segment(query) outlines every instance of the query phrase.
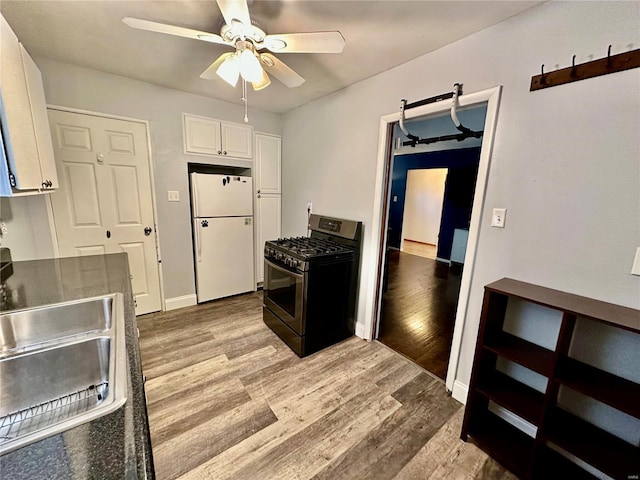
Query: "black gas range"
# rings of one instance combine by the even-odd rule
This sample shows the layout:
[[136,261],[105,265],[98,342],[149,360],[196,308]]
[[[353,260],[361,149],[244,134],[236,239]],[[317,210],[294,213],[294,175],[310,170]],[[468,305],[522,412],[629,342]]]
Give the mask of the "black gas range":
[[362,223],[312,214],[309,219],[310,236],[287,238],[265,242],[265,259],[264,299],[263,320],[294,352],[303,357],[351,336],[354,332],[362,234]]

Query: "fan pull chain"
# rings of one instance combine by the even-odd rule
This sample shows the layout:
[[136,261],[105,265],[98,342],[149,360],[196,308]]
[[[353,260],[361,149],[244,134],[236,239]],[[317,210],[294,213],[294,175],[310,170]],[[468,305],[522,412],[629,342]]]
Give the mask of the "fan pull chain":
[[242,86],[243,84],[243,93],[242,100],[244,104],[244,122],[248,124],[248,107],[247,88],[247,84],[246,80],[243,79]]

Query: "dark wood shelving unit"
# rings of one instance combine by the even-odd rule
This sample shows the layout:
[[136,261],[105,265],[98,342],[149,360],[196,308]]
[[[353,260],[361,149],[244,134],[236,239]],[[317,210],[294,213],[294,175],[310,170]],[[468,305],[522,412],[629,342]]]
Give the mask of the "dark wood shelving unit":
[[[571,357],[569,352],[577,319],[602,323],[610,328],[619,328],[637,334],[640,345],[640,311],[506,278],[486,286],[482,313],[461,437],[465,442],[469,439],[521,478],[597,478],[575,462],[580,461],[613,478],[636,478],[640,473],[640,448],[563,409],[558,402],[558,393],[561,387],[571,389],[640,420],[640,385]],[[560,323],[559,333],[553,351],[504,331],[509,300],[526,302],[555,310]],[[496,369],[499,357],[511,361],[547,378],[546,392],[542,393]],[[490,411],[490,401],[535,427],[535,436],[530,436]],[[535,314],[530,314],[520,321],[535,322]]]

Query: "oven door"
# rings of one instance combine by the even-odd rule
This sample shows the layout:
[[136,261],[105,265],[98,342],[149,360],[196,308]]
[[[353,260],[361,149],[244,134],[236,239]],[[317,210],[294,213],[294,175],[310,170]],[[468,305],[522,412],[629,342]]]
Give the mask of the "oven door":
[[302,274],[290,271],[265,259],[263,291],[263,298],[265,306],[299,335],[305,335],[304,308],[305,286],[305,274]]

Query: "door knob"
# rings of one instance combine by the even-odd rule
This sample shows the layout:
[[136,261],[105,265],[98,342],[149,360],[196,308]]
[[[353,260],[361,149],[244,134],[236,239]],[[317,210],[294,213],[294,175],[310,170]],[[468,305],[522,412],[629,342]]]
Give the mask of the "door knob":
[[152,232],[152,228],[148,226],[144,228],[144,232],[145,236],[149,236]]

